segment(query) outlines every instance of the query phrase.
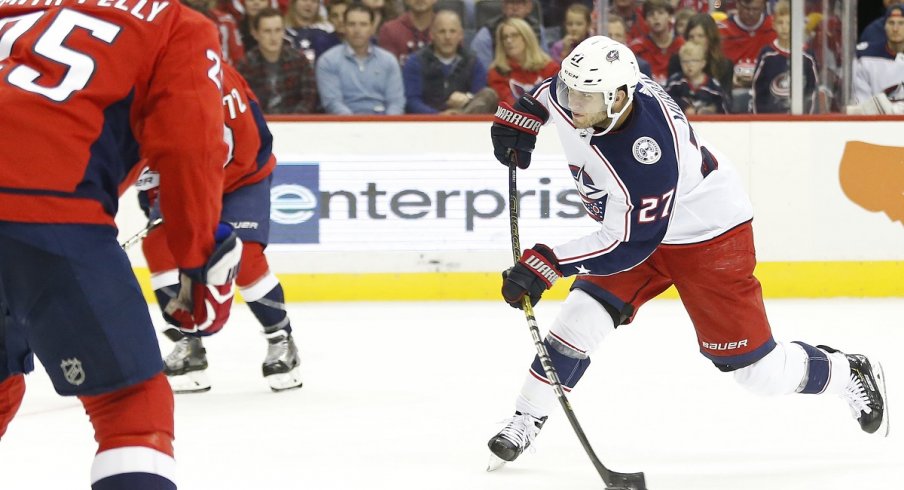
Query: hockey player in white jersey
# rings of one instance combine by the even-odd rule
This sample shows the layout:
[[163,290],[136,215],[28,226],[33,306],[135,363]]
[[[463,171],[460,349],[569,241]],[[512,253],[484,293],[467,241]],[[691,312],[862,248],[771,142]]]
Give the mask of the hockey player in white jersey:
[[[513,105],[500,105],[491,130],[495,154],[501,163],[527,169],[539,128],[551,119],[561,140],[568,166],[589,216],[601,225],[597,232],[549,246],[540,244],[524,251],[521,261],[503,273],[502,296],[511,306],[519,308],[526,294],[534,305],[558,277],[577,276],[544,341],[565,391],[573,389],[589,365],[594,348],[617,327],[631,323],[639,307],[674,284],[695,328],[701,353],[751,391],[771,395],[797,393],[839,395],[848,402],[863,431],[887,435],[888,419],[883,371],[879,363],[864,356],[800,342],[775,342],[766,316],[760,285],[752,273],[756,263],[751,223],[752,207],[738,178],[722,154],[697,136],[679,107],[655,82],[639,74],[635,57],[626,46],[601,35],[584,40],[563,62],[559,75],[545,81]],[[538,434],[557,401],[536,356],[515,403],[515,414],[503,430],[490,439],[491,470],[516,459]]]

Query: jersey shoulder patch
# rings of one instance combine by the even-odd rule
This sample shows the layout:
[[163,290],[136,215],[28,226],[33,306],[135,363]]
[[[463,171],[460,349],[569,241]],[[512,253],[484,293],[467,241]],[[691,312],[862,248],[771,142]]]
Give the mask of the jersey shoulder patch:
[[649,165],[657,163],[660,159],[662,155],[662,151],[658,143],[652,138],[648,136],[642,136],[636,140],[632,146],[633,157],[641,164]]

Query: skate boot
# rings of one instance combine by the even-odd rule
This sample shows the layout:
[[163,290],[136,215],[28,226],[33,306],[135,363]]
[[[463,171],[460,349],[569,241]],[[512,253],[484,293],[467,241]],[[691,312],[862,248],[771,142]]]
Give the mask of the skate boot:
[[263,375],[268,382],[272,391],[277,392],[294,388],[299,388],[303,385],[300,376],[300,360],[297,348],[291,335],[282,329],[272,333],[264,334],[268,342],[268,351],[262,366]]
[[492,455],[486,471],[496,470],[508,462],[514,461],[524,450],[528,448],[537,435],[548,417],[537,418],[528,414],[523,414],[516,411],[514,416],[500,432],[489,440],[488,445]]
[[211,386],[206,374],[208,363],[206,357],[206,350],[203,346],[201,338],[185,336],[175,342],[173,350],[164,359],[164,372],[168,378],[174,393],[196,393],[209,391]]
[[863,431],[872,434],[887,436],[889,430],[888,411],[884,374],[881,364],[876,361],[871,361],[866,356],[859,354],[845,354],[832,348],[821,345],[817,347],[831,353],[841,353],[846,357],[850,365],[851,375],[847,385],[841,395],[849,403],[853,415],[858,421]]

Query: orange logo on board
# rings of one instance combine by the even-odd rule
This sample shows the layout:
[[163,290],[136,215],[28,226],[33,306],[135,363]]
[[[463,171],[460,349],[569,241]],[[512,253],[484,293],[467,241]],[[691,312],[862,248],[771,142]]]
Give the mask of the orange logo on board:
[[883,212],[894,222],[898,222],[904,225],[904,147],[881,146],[858,141],[848,141],[845,146],[839,169],[839,176],[842,190],[849,199],[866,210],[873,212]]

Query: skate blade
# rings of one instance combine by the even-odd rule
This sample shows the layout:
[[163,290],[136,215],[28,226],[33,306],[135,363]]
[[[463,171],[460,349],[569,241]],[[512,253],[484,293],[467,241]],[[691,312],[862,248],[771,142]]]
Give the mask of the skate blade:
[[887,437],[889,433],[890,427],[889,421],[890,413],[888,399],[886,393],[886,389],[884,371],[881,363],[877,362],[874,364],[875,372],[875,377],[884,405],[883,419],[875,434],[879,435],[883,437]]
[[205,371],[195,371],[180,375],[167,377],[174,393],[179,394],[201,393],[211,390],[211,385]]
[[279,392],[302,387],[302,383],[300,375],[300,366],[298,366],[286,373],[278,373],[265,377],[273,392]]
[[488,463],[486,471],[491,472],[499,469],[503,467],[506,463],[508,462],[491,453]]

